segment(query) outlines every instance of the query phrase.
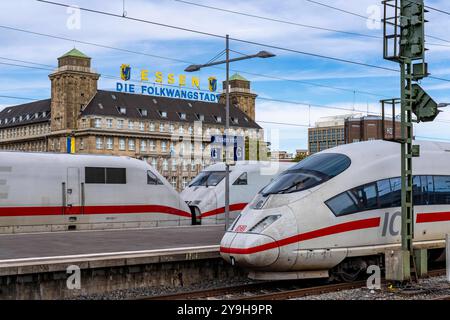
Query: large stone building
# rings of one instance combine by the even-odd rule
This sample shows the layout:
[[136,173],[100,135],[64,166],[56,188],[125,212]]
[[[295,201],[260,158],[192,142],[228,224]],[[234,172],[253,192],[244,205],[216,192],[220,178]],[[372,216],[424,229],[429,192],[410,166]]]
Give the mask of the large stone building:
[[[316,124],[315,128],[309,128],[308,137],[309,154],[316,153],[339,145],[362,141],[379,140],[384,138],[392,140],[394,129],[392,120],[385,120],[385,133],[383,138],[382,122],[382,118],[379,116],[345,115],[340,116],[321,118]],[[396,138],[400,138],[400,123],[396,120],[395,125]]]
[[[49,76],[51,83],[51,99],[43,100],[6,108],[0,112],[0,150],[8,150],[53,152],[70,152],[69,148],[76,153],[104,154],[130,156],[146,160],[171,182],[174,187],[180,190],[205,166],[210,163],[209,143],[211,134],[223,134],[225,123],[225,108],[223,103],[213,103],[98,90],[99,75],[91,69],[91,59],[75,48],[58,59],[58,68]],[[250,91],[250,82],[238,75],[234,75],[230,80],[231,94],[230,120],[231,134],[245,136],[248,140],[263,141],[263,130],[255,121],[255,94]],[[219,101],[224,101],[223,94]]]

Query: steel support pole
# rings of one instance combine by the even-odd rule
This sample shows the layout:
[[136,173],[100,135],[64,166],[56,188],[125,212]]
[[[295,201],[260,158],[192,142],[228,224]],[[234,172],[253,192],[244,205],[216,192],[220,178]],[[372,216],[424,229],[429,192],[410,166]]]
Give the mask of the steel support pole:
[[413,134],[412,111],[412,64],[410,59],[405,59],[400,63],[401,69],[401,158],[401,236],[402,250],[405,255],[403,261],[403,274],[405,280],[410,279],[411,273],[411,262],[414,263],[413,256],[413,189],[412,154]]
[[[226,157],[225,162],[226,166],[225,187],[225,229],[228,230],[230,223],[230,209],[229,205],[230,193],[230,179],[229,174],[230,174],[228,158],[229,154],[228,142],[225,148],[225,155]],[[228,141],[229,129],[229,103],[230,105],[229,96],[229,36],[227,33],[226,38],[226,107],[226,119],[225,134]]]

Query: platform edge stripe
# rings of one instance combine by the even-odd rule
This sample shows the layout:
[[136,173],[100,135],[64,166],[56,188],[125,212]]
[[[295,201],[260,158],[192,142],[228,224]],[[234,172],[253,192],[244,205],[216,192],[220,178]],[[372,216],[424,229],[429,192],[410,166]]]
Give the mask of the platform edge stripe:
[[221,247],[219,251],[223,253],[240,254],[251,254],[276,248],[299,242],[321,237],[352,231],[378,227],[379,227],[382,218],[379,217],[373,218],[354,221],[343,223],[320,229],[300,234],[280,240],[257,246],[249,248],[231,248]]
[[150,250],[128,251],[104,253],[76,254],[78,255],[51,256],[47,257],[34,257],[26,258],[8,259],[0,260],[0,267],[10,267],[10,263],[20,263],[43,262],[48,262],[50,263],[56,260],[73,260],[87,258],[126,258],[143,256],[159,254],[179,254],[198,253],[212,251],[219,251],[219,245],[211,245],[209,246],[183,247],[179,248],[158,249]]

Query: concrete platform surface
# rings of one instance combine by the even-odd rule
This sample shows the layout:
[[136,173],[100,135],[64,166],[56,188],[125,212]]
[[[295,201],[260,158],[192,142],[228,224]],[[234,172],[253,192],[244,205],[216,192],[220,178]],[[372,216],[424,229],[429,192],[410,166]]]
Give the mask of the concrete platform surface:
[[224,233],[224,225],[214,226],[196,226],[161,228],[126,230],[92,231],[52,232],[47,233],[27,234],[0,235],[0,260],[19,259],[47,257],[61,257],[75,255],[83,255],[126,252],[134,251],[157,250],[219,245],[221,239]]

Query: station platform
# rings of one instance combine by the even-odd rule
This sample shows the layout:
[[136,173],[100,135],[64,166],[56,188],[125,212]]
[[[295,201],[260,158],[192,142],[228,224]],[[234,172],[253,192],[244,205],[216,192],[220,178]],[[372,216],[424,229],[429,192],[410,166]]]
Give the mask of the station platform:
[[[225,231],[224,225],[170,227],[146,229],[97,231],[74,231],[28,234],[0,235],[0,299],[53,299],[72,298],[81,295],[100,294],[114,290],[125,290],[144,286],[157,288],[161,286],[172,287],[183,287],[198,283],[246,276],[242,271],[226,263],[220,256],[220,241]],[[66,285],[74,266],[81,271],[81,290],[72,290]]]
[[208,226],[192,226],[118,230],[53,232],[30,234],[16,234],[0,235],[0,263],[9,260],[41,258],[62,258],[66,256],[81,255],[106,254],[110,255],[131,252],[189,248],[194,247],[218,246],[225,231],[223,225]]

